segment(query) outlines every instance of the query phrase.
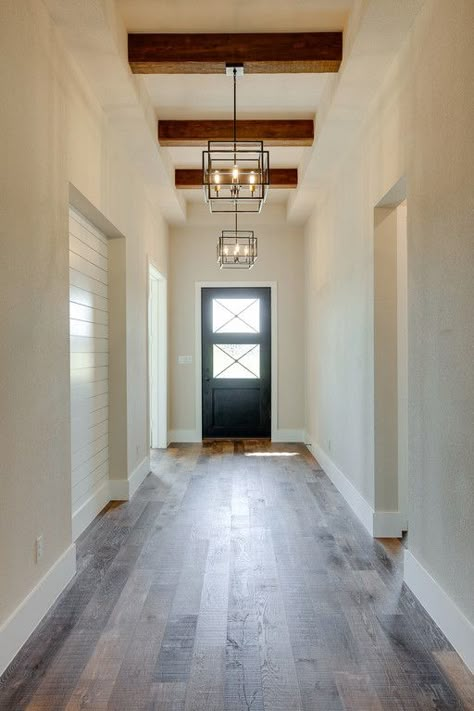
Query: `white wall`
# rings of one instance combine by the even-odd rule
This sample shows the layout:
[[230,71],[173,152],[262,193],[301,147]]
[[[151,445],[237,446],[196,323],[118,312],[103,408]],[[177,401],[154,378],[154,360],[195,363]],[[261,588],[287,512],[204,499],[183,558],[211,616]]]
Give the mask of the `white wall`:
[[[126,238],[124,268],[126,322],[125,351],[120,368],[126,366],[126,414],[127,461],[120,476],[128,477],[148,455],[146,345],[147,255],[165,275],[167,271],[167,228],[156,208],[151,206],[142,180],[128,159],[119,136],[112,131],[107,117],[62,46],[62,42],[42,2],[5,0],[0,7],[0,63],[2,155],[0,181],[1,216],[0,345],[0,448],[1,452],[0,547],[0,626],[71,544],[71,499],[69,405],[68,286],[68,216],[69,182]],[[36,564],[33,544],[39,533],[44,536],[44,558]]]
[[469,0],[446,3],[442,0],[428,0],[409,34],[405,46],[389,72],[354,148],[346,156],[332,183],[315,194],[316,208],[305,232],[307,321],[306,418],[310,438],[328,455],[370,506],[374,507],[374,371],[373,272],[374,206],[404,174],[408,184],[408,423],[409,547],[413,555],[469,619],[474,622],[474,560],[471,548],[474,537],[474,365],[474,246],[473,235],[474,199],[474,109],[472,31],[474,24],[474,4]]
[[177,365],[177,355],[192,355],[195,360],[195,283],[244,281],[259,282],[276,281],[278,290],[278,411],[272,414],[272,420],[276,417],[278,429],[288,436],[296,434],[299,440],[302,435],[304,420],[303,372],[304,368],[303,239],[302,229],[287,225],[283,206],[266,205],[260,215],[241,215],[239,226],[254,229],[258,240],[259,257],[252,270],[219,270],[216,260],[216,247],[219,231],[232,222],[232,216],[210,215],[206,205],[192,205],[189,210],[186,226],[172,228],[170,240],[170,308],[169,313],[170,361],[170,428],[172,437],[189,437],[189,432],[196,432],[195,401],[196,381],[194,365]]

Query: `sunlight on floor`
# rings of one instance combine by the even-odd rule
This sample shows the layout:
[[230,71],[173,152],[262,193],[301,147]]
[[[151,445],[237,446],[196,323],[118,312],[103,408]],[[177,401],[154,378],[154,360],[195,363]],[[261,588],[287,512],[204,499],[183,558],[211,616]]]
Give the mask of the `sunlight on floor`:
[[299,456],[299,452],[255,452],[251,453],[245,453],[245,457],[290,457]]

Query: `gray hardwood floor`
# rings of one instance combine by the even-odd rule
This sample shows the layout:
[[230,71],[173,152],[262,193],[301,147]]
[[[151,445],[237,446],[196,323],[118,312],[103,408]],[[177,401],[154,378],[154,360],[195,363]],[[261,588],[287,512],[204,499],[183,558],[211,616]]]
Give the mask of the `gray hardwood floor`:
[[448,642],[402,583],[402,548],[397,540],[375,541],[370,538],[304,446],[249,442],[175,446],[153,456],[153,470],[130,503],[110,505],[78,540],[78,574],[0,680],[0,707],[2,711],[84,709],[132,711],[333,711],[426,710],[449,711],[474,709],[474,680]]

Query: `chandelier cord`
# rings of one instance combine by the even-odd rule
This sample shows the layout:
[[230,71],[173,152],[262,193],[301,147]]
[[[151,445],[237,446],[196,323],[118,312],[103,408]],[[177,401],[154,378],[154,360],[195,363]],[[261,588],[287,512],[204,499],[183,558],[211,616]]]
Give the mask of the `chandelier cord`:
[[234,102],[233,125],[234,147],[234,153],[236,150],[237,133],[236,116],[236,84],[237,70],[234,65],[233,72],[233,92]]

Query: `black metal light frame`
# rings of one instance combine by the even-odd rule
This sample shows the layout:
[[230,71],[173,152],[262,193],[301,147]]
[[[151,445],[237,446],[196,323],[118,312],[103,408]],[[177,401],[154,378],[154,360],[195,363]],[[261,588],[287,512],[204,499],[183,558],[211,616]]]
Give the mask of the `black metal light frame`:
[[263,141],[237,141],[236,102],[236,92],[237,66],[232,66],[234,95],[233,141],[209,141],[207,150],[203,151],[202,158],[202,180],[205,200],[208,204],[212,213],[244,212],[251,213],[259,213],[266,199],[270,182],[269,153],[264,147]]
[[239,230],[237,222],[237,211],[235,211],[235,228],[230,230],[222,230],[218,240],[217,251],[217,259],[220,269],[251,269],[254,265],[258,255],[257,250],[258,244],[253,230]]

